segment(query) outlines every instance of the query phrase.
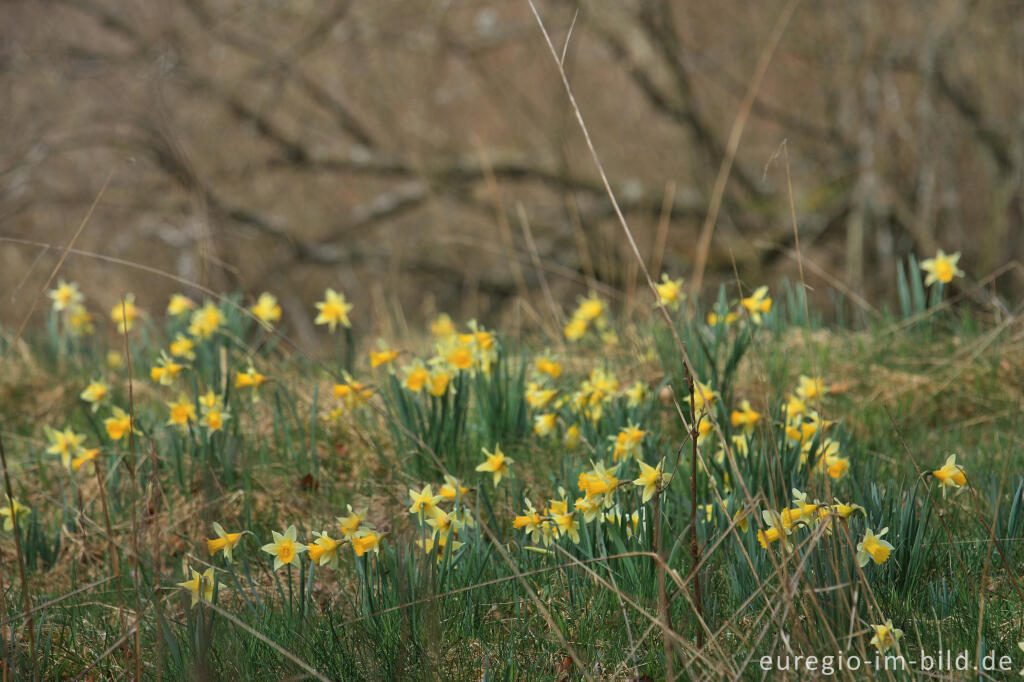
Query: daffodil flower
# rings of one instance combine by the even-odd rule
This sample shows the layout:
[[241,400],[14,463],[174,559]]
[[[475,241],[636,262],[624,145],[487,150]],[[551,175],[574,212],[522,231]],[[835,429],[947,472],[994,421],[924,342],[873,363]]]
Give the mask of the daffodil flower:
[[382,538],[381,534],[371,530],[364,529],[357,532],[351,540],[352,547],[356,556],[361,557],[371,550],[375,553],[379,553],[379,545]]
[[743,427],[744,433],[748,434],[752,432],[755,426],[762,416],[752,409],[749,400],[743,400],[740,404],[740,409],[732,411],[730,420],[733,427]]
[[506,457],[500,449],[500,446],[496,446],[493,453],[489,452],[485,447],[483,450],[486,458],[485,462],[481,463],[476,467],[476,471],[481,472],[488,472],[492,473],[493,485],[496,487],[500,482],[503,476],[510,476],[510,470],[509,465],[515,462],[510,458]]
[[141,314],[134,302],[134,295],[130,293],[124,296],[124,299],[112,307],[110,315],[111,319],[117,326],[119,333],[125,334],[132,329],[133,323]]
[[243,532],[229,533],[217,522],[213,522],[212,527],[217,537],[212,539],[207,539],[207,545],[210,556],[214,556],[218,551],[222,551],[225,559],[230,564],[233,560],[233,550],[240,540],[242,536]]
[[964,468],[956,463],[956,454],[951,454],[946,460],[943,466],[931,473],[939,482],[943,492],[944,497],[948,488],[959,488],[966,484],[967,480]]
[[296,541],[297,531],[295,525],[290,525],[283,534],[272,531],[273,542],[263,545],[262,550],[274,557],[274,570],[292,562],[298,554],[307,551],[307,546]]
[[308,546],[308,555],[312,563],[322,566],[327,565],[336,569],[338,566],[339,559],[338,550],[341,543],[329,537],[326,531],[317,532],[313,531],[314,542]]
[[431,485],[425,485],[419,493],[413,489],[409,489],[409,496],[412,503],[408,510],[410,514],[426,517],[430,516],[436,508],[437,503],[444,499],[442,495],[434,495]]
[[772,300],[768,295],[768,286],[760,286],[750,297],[741,299],[741,304],[748,312],[753,323],[759,325],[762,323],[762,315],[771,311]]
[[217,305],[211,301],[207,301],[202,308],[193,312],[191,316],[188,331],[191,336],[197,339],[209,339],[217,332],[223,322],[224,318],[223,314]]
[[96,412],[102,403],[109,399],[110,389],[109,385],[100,380],[92,380],[79,396],[84,401],[90,403],[92,413]]
[[684,302],[686,297],[683,291],[683,279],[671,280],[667,273],[662,273],[661,282],[655,285],[660,303],[666,307],[672,309],[677,309]]
[[166,310],[168,314],[174,317],[180,316],[196,307],[196,303],[188,297],[179,293],[175,293],[170,299]]
[[211,567],[201,574],[190,568],[191,575],[191,579],[177,584],[191,593],[192,597],[191,606],[196,606],[201,600],[208,603],[212,602],[215,580],[214,569]]
[[633,481],[634,484],[643,488],[642,497],[642,503],[647,503],[654,494],[660,489],[666,487],[671,479],[672,475],[663,473],[664,459],[662,459],[656,467],[652,467],[644,462],[640,460],[641,473],[639,477]]
[[881,539],[887,532],[889,528],[884,528],[876,535],[869,529],[866,530],[862,540],[856,547],[858,564],[862,567],[872,561],[876,564],[881,564],[887,561],[894,546],[886,541]]
[[273,329],[273,323],[278,322],[281,318],[282,311],[281,307],[278,303],[276,297],[268,292],[262,292],[258,298],[257,302],[249,309],[253,316],[257,318],[263,327],[269,330]]
[[946,255],[940,248],[935,257],[922,261],[920,265],[920,269],[927,274],[924,285],[929,286],[937,282],[945,284],[951,282],[954,277],[962,277],[966,274],[956,266],[961,256],[960,252]]
[[3,529],[6,531],[12,531],[14,527],[14,522],[16,518],[20,526],[21,521],[32,509],[19,503],[17,500],[9,498],[8,502],[0,508],[0,515],[3,519]]
[[83,297],[75,282],[68,283],[60,279],[56,288],[47,292],[47,296],[53,301],[53,310],[60,312],[71,309],[77,304],[81,303]]
[[891,620],[886,620],[884,624],[870,626],[874,633],[873,637],[869,643],[877,648],[879,652],[884,652],[895,646],[898,651],[898,641],[903,635],[902,629],[894,628]]
[[344,517],[336,517],[342,532],[343,539],[350,540],[362,529],[370,525],[365,522],[367,511],[366,507],[357,512],[353,510],[351,505],[347,505],[348,515]]
[[72,457],[79,453],[85,440],[85,435],[77,434],[71,429],[67,428],[62,431],[58,431],[48,426],[44,426],[44,432],[51,445],[47,449],[47,453],[51,454],[60,455],[63,466],[70,469]]
[[327,324],[333,334],[338,324],[346,327],[350,327],[349,313],[354,306],[347,302],[344,295],[328,288],[325,293],[325,300],[315,304],[318,314],[313,323],[318,325]]
[[110,439],[116,441],[121,439],[133,430],[131,416],[119,407],[112,407],[112,416],[104,420],[104,425],[107,433]]
[[182,395],[174,402],[168,402],[167,405],[170,413],[166,425],[171,426],[179,426],[187,430],[190,421],[194,422],[197,418],[194,405],[186,396]]

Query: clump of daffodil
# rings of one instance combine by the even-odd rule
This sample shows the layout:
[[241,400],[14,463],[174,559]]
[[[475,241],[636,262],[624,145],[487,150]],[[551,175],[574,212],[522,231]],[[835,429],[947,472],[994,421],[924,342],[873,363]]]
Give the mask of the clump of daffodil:
[[190,323],[188,329],[189,334],[194,338],[199,339],[209,339],[218,331],[224,320],[223,314],[218,306],[213,301],[206,301],[203,307],[193,312],[190,318]]
[[613,457],[613,462],[617,462],[621,459],[626,459],[633,457],[640,460],[642,442],[647,432],[632,424],[631,424],[626,427],[622,428],[616,436],[611,436],[608,438],[614,442]]
[[956,277],[962,277],[966,274],[956,266],[961,256],[960,251],[953,254],[945,254],[940,248],[935,257],[927,259],[921,262],[920,269],[927,274],[925,281],[925,286],[930,286],[936,283],[948,284]]
[[884,652],[893,647],[899,648],[898,641],[903,635],[903,631],[894,627],[891,620],[886,620],[884,624],[870,626],[874,634],[869,643],[875,646],[879,652]]
[[197,304],[190,298],[180,293],[176,293],[171,296],[166,310],[167,314],[173,317],[177,317],[181,316],[195,308]]
[[646,503],[657,491],[667,487],[673,475],[663,473],[664,463],[664,457],[656,467],[652,467],[644,462],[639,460],[641,472],[638,478],[633,481],[634,484],[643,488],[642,497],[642,503]]
[[891,544],[881,538],[888,532],[888,528],[883,528],[879,533],[875,534],[869,529],[866,530],[862,540],[856,547],[858,564],[862,567],[867,565],[871,560],[876,564],[882,564],[888,560],[891,552],[894,548]]
[[349,313],[354,306],[347,302],[343,294],[327,288],[324,301],[315,303],[318,314],[313,323],[318,325],[327,324],[330,332],[334,333],[336,328],[339,324],[345,327],[351,327]]
[[95,413],[104,402],[109,398],[110,392],[110,388],[108,384],[101,380],[93,380],[87,386],[80,395],[81,400],[90,403],[91,411]]
[[295,525],[290,525],[283,534],[272,531],[273,542],[263,545],[261,549],[274,557],[274,570],[278,570],[282,566],[289,564],[300,554],[308,549],[306,545],[297,542],[297,531]]
[[671,280],[667,273],[662,273],[661,282],[655,285],[657,291],[659,302],[666,307],[673,310],[678,309],[685,300],[686,296],[682,289],[683,287],[683,278]]
[[213,522],[212,527],[217,537],[212,539],[207,539],[207,546],[210,557],[214,556],[218,551],[223,552],[224,557],[229,564],[233,561],[232,551],[241,539],[243,532],[228,533],[224,529],[218,522]]
[[382,538],[382,534],[372,530],[364,528],[356,532],[350,541],[356,556],[361,557],[370,551],[377,553],[379,552],[379,545]]
[[117,325],[118,332],[124,334],[131,330],[135,320],[139,318],[141,312],[134,303],[134,295],[131,293],[127,293],[124,298],[111,308],[110,316],[112,321]]
[[747,311],[753,323],[759,325],[762,323],[762,315],[769,313],[772,305],[772,299],[768,295],[768,286],[761,286],[750,296],[742,299],[741,304]]
[[493,454],[484,447],[483,452],[486,458],[484,462],[475,467],[477,472],[488,472],[492,473],[493,485],[496,487],[500,482],[503,476],[510,476],[510,470],[509,465],[515,462],[510,458],[506,457],[500,449],[500,446],[496,446]]
[[173,384],[175,379],[185,366],[174,361],[167,353],[162,351],[161,356],[157,364],[151,368],[150,375],[152,380],[164,386],[169,386]]
[[[449,542],[449,535],[433,536],[416,540],[416,545],[422,549],[427,554],[434,554],[436,561],[440,563],[448,550]],[[454,539],[450,539],[451,552],[453,553],[463,547],[465,543]]]
[[105,429],[110,439],[116,441],[121,439],[133,430],[131,415],[127,413],[121,408],[116,406],[112,408],[111,416],[104,420]]
[[182,358],[188,360],[195,360],[195,355],[194,351],[195,345],[195,341],[191,338],[179,332],[171,342],[169,346],[171,356]]
[[335,569],[338,567],[340,542],[330,537],[326,531],[317,532],[313,530],[314,542],[308,546],[308,555],[311,562],[321,566],[327,565]]
[[44,426],[44,432],[50,444],[47,449],[47,453],[61,456],[62,463],[66,468],[70,468],[72,457],[78,454],[82,449],[85,439],[85,434],[77,434],[70,428],[59,431],[48,426]]
[[194,405],[186,396],[182,395],[176,401],[167,403],[169,410],[169,417],[166,423],[169,426],[179,426],[186,430],[190,422],[195,422],[197,418]]
[[966,484],[967,480],[965,470],[962,465],[957,464],[955,454],[951,454],[946,460],[942,467],[931,472],[931,475],[938,480],[943,492],[944,497],[948,488],[958,489]]
[[259,388],[267,381],[267,377],[259,372],[250,364],[246,370],[236,372],[235,383],[235,388],[252,388],[252,403],[260,401],[259,392]]
[[733,427],[742,427],[745,434],[750,434],[762,416],[752,408],[748,399],[741,401],[739,410],[732,410],[730,421]]
[[0,507],[0,515],[3,519],[3,529],[6,531],[12,531],[16,520],[20,528],[24,517],[31,512],[30,508],[19,503],[16,499],[8,498],[7,502]]
[[48,291],[47,295],[53,302],[52,306],[54,311],[60,312],[69,311],[73,309],[83,301],[83,296],[78,287],[77,283],[72,282],[68,283],[64,279],[60,279],[56,288]]
[[276,297],[268,292],[261,293],[256,302],[249,310],[265,329],[272,330],[274,323],[279,322],[281,318],[282,311],[281,307],[278,303]]
[[575,510],[569,511],[567,502],[565,498],[566,493],[563,489],[559,488],[560,499],[551,500],[546,511],[547,516],[551,519],[558,537],[568,537],[575,545],[580,543],[578,514]]
[[191,606],[196,606],[201,600],[208,603],[212,602],[215,583],[214,569],[212,567],[208,569],[201,574],[190,567],[191,579],[177,584],[191,593],[192,597]]
[[579,390],[574,393],[571,398],[571,404],[574,410],[580,415],[588,418],[595,423],[600,421],[603,415],[604,404],[608,403],[619,389],[620,385],[619,381],[614,374],[601,368],[594,368],[580,386]]
[[202,415],[199,424],[207,428],[211,434],[218,431],[222,430],[225,421],[230,420],[230,414],[224,406],[221,397],[210,390],[199,399],[201,413]]

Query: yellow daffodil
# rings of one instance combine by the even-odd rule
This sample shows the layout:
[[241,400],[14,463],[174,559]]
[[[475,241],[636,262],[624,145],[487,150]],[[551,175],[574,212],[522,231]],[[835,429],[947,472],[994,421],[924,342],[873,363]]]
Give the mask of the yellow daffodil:
[[564,328],[564,336],[569,341],[577,341],[586,333],[587,327],[587,321],[579,318],[573,318],[568,322]]
[[667,486],[671,479],[672,475],[663,473],[664,459],[662,459],[656,467],[652,467],[644,462],[639,460],[641,472],[638,478],[633,481],[634,484],[643,488],[642,497],[642,503],[647,503],[654,494],[659,490]]
[[533,542],[540,542],[542,535],[542,529],[543,519],[537,511],[530,500],[525,499],[526,509],[523,514],[515,516],[513,520],[513,527],[518,530],[523,530],[525,534],[531,537]]
[[546,389],[536,382],[527,382],[527,387],[525,393],[526,400],[529,406],[534,409],[544,409],[551,403],[558,393],[557,389]]
[[920,269],[927,274],[925,281],[926,287],[938,282],[946,284],[952,281],[954,277],[962,277],[966,274],[956,266],[961,256],[960,252],[946,255],[940,248],[935,257],[920,262]]
[[233,561],[232,551],[239,541],[242,536],[243,532],[227,533],[219,523],[215,522],[211,525],[217,537],[212,539],[207,539],[207,545],[210,557],[214,556],[218,551],[222,551],[225,558],[229,564]]
[[150,369],[150,375],[152,380],[162,385],[167,386],[171,386],[177,376],[185,366],[175,362],[163,351],[157,365]]
[[260,402],[259,389],[267,380],[266,376],[257,371],[251,364],[244,372],[240,371],[236,372],[235,383],[235,388],[253,388],[251,402]]
[[903,635],[902,629],[894,628],[892,620],[886,620],[884,624],[880,625],[871,625],[874,635],[869,643],[877,648],[879,652],[884,652],[895,646],[898,651],[898,641]]
[[754,324],[762,324],[762,315],[770,312],[772,300],[768,295],[768,286],[760,286],[750,297],[741,299],[741,304],[748,312]]
[[123,300],[119,302],[111,308],[110,318],[117,326],[118,332],[124,334],[131,330],[134,322],[140,316],[141,312],[134,303],[134,295],[130,293],[124,296]]
[[[416,545],[422,549],[427,554],[434,554],[437,562],[441,562],[445,555],[448,545],[448,536],[441,536],[436,538],[433,537],[420,539],[416,541]],[[465,545],[465,543],[453,539],[451,542],[451,552],[453,553]]]
[[538,414],[534,418],[534,430],[537,435],[541,437],[545,437],[553,433],[557,423],[557,413]]
[[427,384],[427,390],[432,396],[439,397],[443,396],[448,389],[451,378],[450,373],[445,369],[438,367],[431,371],[428,377]]
[[454,336],[456,332],[455,326],[450,316],[442,312],[431,322],[430,327],[431,332],[434,337],[439,340],[447,340]]
[[939,481],[944,497],[948,488],[956,489],[966,484],[967,480],[964,468],[956,463],[956,454],[951,454],[946,460],[944,464],[941,468],[930,473]]
[[104,420],[104,425],[107,433],[110,439],[116,441],[121,439],[128,433],[132,431],[132,423],[131,416],[119,407],[112,407],[112,416]]
[[83,300],[83,295],[79,290],[77,284],[73,282],[69,283],[60,278],[57,288],[47,291],[47,295],[53,302],[53,310],[60,312],[72,309]]
[[196,421],[196,414],[194,404],[182,394],[177,401],[167,403],[170,413],[169,418],[165,425],[174,426],[180,426],[186,430],[190,421]]
[[415,515],[421,515],[428,518],[435,511],[437,503],[444,499],[442,495],[433,495],[432,485],[425,485],[420,492],[413,489],[409,489],[409,496],[412,503],[409,509],[409,513]]
[[444,474],[445,483],[439,488],[439,493],[445,500],[454,501],[457,497],[461,498],[469,492],[469,488],[461,485],[457,478],[448,474]]
[[70,311],[68,318],[72,334],[77,337],[82,337],[92,334],[94,330],[93,322],[93,317],[83,305],[75,305]]
[[341,543],[329,537],[326,531],[319,532],[313,531],[314,542],[308,546],[308,555],[312,563],[322,566],[327,565],[335,569],[338,567],[339,559],[338,550]]
[[124,364],[124,357],[121,352],[114,350],[109,350],[106,355],[106,361],[107,367],[113,370],[121,368]]
[[579,424],[573,424],[567,428],[563,438],[563,445],[569,450],[575,449],[581,443],[581,436]]
[[193,312],[191,316],[188,331],[193,338],[200,339],[209,339],[218,331],[224,320],[223,314],[218,306],[213,301],[207,301],[202,308]]
[[[703,383],[698,380],[694,379],[694,388],[693,399],[695,411],[699,412],[705,409],[716,401],[718,397],[717,392],[713,391],[709,385]],[[690,403],[690,396],[686,396],[685,402]]]
[[71,460],[71,467],[74,472],[77,472],[86,464],[94,461],[99,453],[99,448],[93,448],[89,449],[84,449],[80,451],[79,455]]
[[579,305],[574,316],[587,322],[593,321],[603,316],[606,310],[604,302],[595,294],[591,293],[588,297],[580,299]]
[[44,431],[50,444],[46,453],[60,455],[63,466],[70,469],[72,457],[79,453],[85,440],[85,435],[81,434],[77,434],[70,428],[59,431],[44,425]]
[[371,550],[375,553],[379,553],[379,545],[382,538],[381,534],[371,530],[362,529],[351,538],[351,542],[354,552],[357,557],[361,557]]
[[625,395],[627,399],[627,406],[632,407],[640,406],[643,402],[647,394],[647,386],[643,383],[637,380],[630,388],[625,390]]
[[592,465],[592,470],[579,473],[577,485],[579,489],[588,499],[603,496],[607,505],[611,503],[612,494],[619,484],[619,479],[617,478],[618,466],[606,469],[602,461]]
[[630,424],[629,426],[625,427],[615,436],[608,437],[614,442],[613,457],[613,462],[617,462],[621,459],[626,459],[630,457],[640,458],[642,442],[647,432],[638,428],[638,426]]
[[677,309],[684,302],[686,297],[683,291],[683,279],[671,280],[667,273],[662,273],[661,282],[655,285],[658,295],[660,303],[671,309]]
[[250,307],[250,311],[259,321],[265,328],[269,330],[273,328],[273,324],[280,321],[282,312],[281,306],[278,303],[276,297],[268,292],[262,292],[258,298],[256,303]]
[[[805,375],[801,375],[798,380],[799,384],[795,392],[798,397],[803,401],[812,402],[823,396],[829,390],[825,386],[821,378],[812,378]],[[793,417],[794,411],[790,409],[788,416]],[[792,403],[787,407],[796,407]]]
[[732,411],[731,416],[731,423],[733,427],[743,427],[744,433],[748,434],[752,432],[755,426],[762,416],[759,413],[753,410],[748,400],[743,400],[740,404],[740,409]]
[[195,360],[195,354],[194,352],[195,344],[194,340],[179,332],[170,344],[169,349],[172,356],[183,358],[189,360]]
[[339,399],[346,409],[353,409],[366,403],[373,395],[373,389],[364,384],[349,377],[347,383],[334,385],[333,390],[334,396]]
[[365,521],[368,509],[364,508],[357,512],[353,510],[351,505],[347,505],[348,515],[344,517],[336,517],[341,529],[343,539],[350,540],[361,530],[369,526]]
[[166,310],[167,314],[176,317],[180,316],[196,307],[196,303],[188,297],[179,293],[175,293],[170,299]]
[[93,380],[82,392],[79,397],[84,401],[90,403],[92,413],[96,412],[103,403],[109,398],[110,390],[109,385],[100,380]]
[[282,566],[289,564],[293,561],[298,554],[307,551],[307,546],[296,541],[297,535],[296,527],[293,525],[288,527],[284,534],[272,531],[273,542],[266,544],[262,547],[263,551],[274,556],[274,570],[278,570]]
[[22,520],[31,510],[30,508],[21,504],[15,499],[8,498],[8,501],[0,507],[0,515],[3,519],[3,529],[11,532],[14,528],[15,519],[21,527]]
[[510,458],[506,457],[500,449],[500,446],[496,446],[493,454],[484,447],[483,452],[486,458],[485,462],[481,463],[476,467],[476,471],[481,472],[489,472],[493,474],[492,479],[495,487],[499,484],[503,476],[510,476],[510,472],[509,465],[515,462]]
[[208,391],[205,395],[200,398],[200,407],[202,416],[198,424],[207,428],[210,433],[213,433],[222,430],[225,421],[230,420],[230,415],[223,405],[222,398],[211,391]]
[[535,366],[537,371],[548,376],[553,379],[558,379],[562,372],[562,365],[554,360],[549,356],[540,356],[535,361]]
[[764,510],[762,513],[762,519],[767,529],[758,531],[758,540],[763,549],[767,549],[769,544],[778,541],[783,550],[788,550],[792,548],[788,537],[791,531],[784,522],[780,514],[772,510]]
[[192,576],[190,580],[184,582],[178,583],[179,586],[189,591],[192,596],[191,606],[196,606],[200,600],[207,602],[212,602],[215,580],[214,569],[211,567],[201,574],[190,568],[190,571]]
[[417,359],[413,363],[403,368],[405,375],[405,387],[409,390],[415,392],[421,391],[430,378],[430,374],[428,370],[421,360]]
[[395,360],[400,353],[396,350],[385,348],[378,350],[371,350],[369,355],[370,359],[371,368],[376,368],[382,365],[389,364]]
[[337,325],[340,324],[345,327],[350,327],[349,313],[354,306],[347,302],[344,295],[328,288],[325,293],[325,300],[314,304],[319,313],[313,322],[318,325],[327,324],[331,333],[335,331]]
[[862,540],[856,547],[858,564],[863,567],[872,560],[875,564],[881,564],[887,561],[894,547],[886,541],[881,539],[887,532],[889,528],[884,528],[876,535],[869,529],[866,530]]

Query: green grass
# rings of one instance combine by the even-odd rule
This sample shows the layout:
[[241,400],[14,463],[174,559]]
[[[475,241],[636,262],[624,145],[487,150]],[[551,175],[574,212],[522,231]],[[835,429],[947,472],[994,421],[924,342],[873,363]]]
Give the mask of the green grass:
[[[711,410],[731,453],[716,458],[722,440],[715,431],[698,447],[702,465],[691,472],[689,433],[667,395],[685,396],[685,370],[672,334],[658,319],[603,320],[619,339],[609,347],[592,330],[576,344],[535,336],[512,340],[497,332],[489,371],[456,371],[442,396],[407,390],[400,366],[432,352],[427,342],[404,349],[395,375],[385,366],[371,370],[352,333],[322,358],[287,349],[286,330],[269,334],[239,307],[240,297],[221,300],[224,323],[170,388],[151,382],[147,372],[186,320],[143,318],[128,337],[133,370],[107,367],[107,350],[125,351],[120,335],[74,337],[56,312],[15,340],[10,326],[1,335],[0,424],[15,499],[33,509],[18,524],[33,626],[29,631],[13,533],[3,532],[3,665],[7,679],[134,676],[137,652],[145,679],[279,679],[318,675],[331,679],[661,679],[668,673],[667,648],[676,677],[760,679],[762,655],[856,653],[872,659],[871,626],[889,619],[904,632],[900,650],[908,657],[945,650],[1009,654],[1019,669],[1024,609],[1024,483],[1018,421],[1023,354],[1019,327],[920,288],[920,271],[914,261],[899,273],[898,313],[850,314],[847,305],[806,315],[801,288],[781,284],[764,324],[705,325],[703,308],[673,320],[699,378],[720,393]],[[571,511],[579,474],[596,461],[612,462],[615,435],[632,423],[646,431],[639,454],[650,465],[664,459],[673,480],[654,502],[641,503],[635,462],[624,463],[615,497],[619,519],[581,523],[579,544],[564,536],[539,547],[511,523],[529,498],[539,510],[565,492]],[[337,568],[313,566],[303,557],[276,572],[261,545],[293,523],[304,543],[319,529],[337,538],[346,506],[368,509],[367,520],[384,533],[379,553],[356,557],[346,543]],[[824,436],[814,435],[806,463],[783,429],[783,406],[801,374],[822,377],[831,390],[817,405],[850,469],[837,481],[814,471]],[[415,544],[433,531],[408,513],[408,488],[441,487],[447,472],[472,489],[456,502],[474,522],[458,531],[461,547],[430,556]],[[793,487],[826,504],[835,498],[861,505],[866,513],[825,526],[793,527],[793,553],[758,544],[761,511],[789,506]],[[535,435],[526,384],[541,380],[570,399],[596,367],[618,377],[618,386],[604,398],[600,420],[586,419],[571,399],[551,404],[559,423],[550,437]],[[184,394],[194,401],[209,388],[222,398],[231,415],[221,432],[168,427],[166,403]],[[88,447],[99,447],[98,470],[67,471],[47,449],[42,425],[86,434]],[[188,567],[217,569],[215,604],[190,607],[188,593],[179,587]],[[894,550],[886,563],[858,568],[854,548],[866,530],[885,528]],[[745,398],[762,414],[744,456],[733,446],[730,413]],[[102,423],[112,404],[128,409],[130,393],[137,431],[133,443],[110,440]],[[231,565],[205,551],[214,520],[230,531],[246,529]],[[969,484],[944,496],[928,471],[939,468],[951,452],[966,469]],[[347,406],[332,393],[342,367],[375,391],[367,403]],[[497,446],[515,462],[499,486],[474,468]],[[94,413],[77,395],[98,376],[113,388],[109,403]],[[250,388],[235,388],[233,376],[251,363],[270,379],[253,402]],[[690,534],[695,521],[700,550],[701,619],[696,614]],[[559,378],[539,377],[532,360],[545,350],[563,363]],[[583,441],[573,449],[564,443],[565,429],[579,423]],[[647,390],[635,405],[624,392],[637,381]],[[741,506],[751,510],[745,532],[732,519]],[[666,590],[660,593],[657,555],[664,557]],[[670,613],[671,632],[658,617],[662,605]],[[691,476],[699,515],[692,516]]]

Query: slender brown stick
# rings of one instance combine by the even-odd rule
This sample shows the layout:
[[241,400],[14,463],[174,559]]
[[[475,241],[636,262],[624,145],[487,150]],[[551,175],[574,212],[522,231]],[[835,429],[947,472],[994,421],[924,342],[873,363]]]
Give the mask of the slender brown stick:
[[8,498],[8,503],[15,541],[15,546],[18,559],[18,568],[22,591],[25,614],[30,644],[30,654],[32,662],[32,678],[36,679],[36,645],[34,623],[29,596],[25,562],[21,544],[18,516],[15,509],[13,494],[2,437],[0,435],[0,463],[2,467],[5,487]]

